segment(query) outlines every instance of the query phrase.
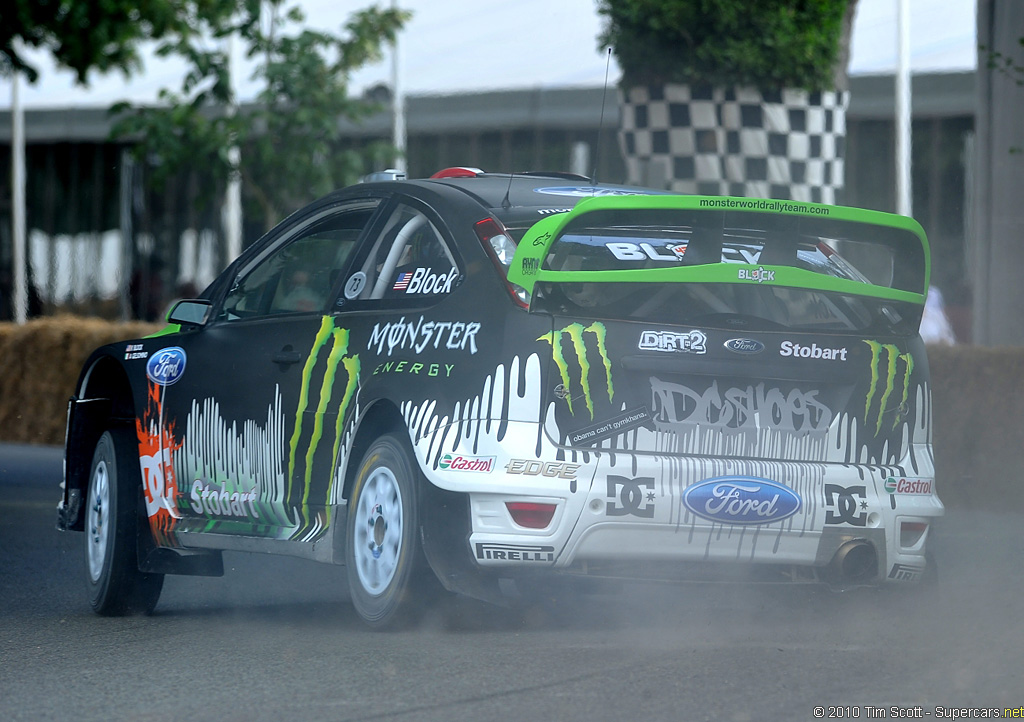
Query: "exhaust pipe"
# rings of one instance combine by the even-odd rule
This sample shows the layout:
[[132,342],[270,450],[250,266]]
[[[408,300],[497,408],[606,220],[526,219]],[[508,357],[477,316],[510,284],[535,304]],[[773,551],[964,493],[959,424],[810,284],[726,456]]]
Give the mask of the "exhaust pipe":
[[836,553],[829,566],[831,578],[841,583],[854,583],[865,582],[877,576],[878,557],[874,546],[865,540],[853,540],[843,544]]

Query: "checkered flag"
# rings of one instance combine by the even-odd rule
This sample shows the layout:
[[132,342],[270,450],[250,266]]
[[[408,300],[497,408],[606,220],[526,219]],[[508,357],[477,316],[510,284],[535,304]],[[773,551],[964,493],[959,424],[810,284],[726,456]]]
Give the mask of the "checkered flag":
[[728,195],[836,203],[836,192],[843,187],[845,144],[845,113],[849,98],[846,91],[811,92],[802,90],[761,91],[750,88],[691,87],[680,83],[663,86],[637,86],[619,95],[623,121],[620,136],[630,182],[655,187],[666,187],[674,192],[707,195]]

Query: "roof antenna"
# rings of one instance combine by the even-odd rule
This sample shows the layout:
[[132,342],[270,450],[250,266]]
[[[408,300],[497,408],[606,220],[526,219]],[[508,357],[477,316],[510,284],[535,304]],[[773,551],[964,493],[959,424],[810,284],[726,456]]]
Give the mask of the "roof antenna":
[[511,186],[513,181],[514,175],[514,171],[511,171],[507,188],[503,200],[502,198],[501,207],[506,211],[511,208],[510,195]]
[[514,169],[510,173],[509,180],[505,195],[502,200],[501,205],[502,209],[507,211],[511,208],[510,195],[511,188],[514,176]]
[[607,91],[610,66],[610,61],[612,52],[612,48],[610,45],[607,49],[606,67],[606,71],[602,96],[602,100],[596,148],[594,155],[594,169],[591,176],[591,185],[597,185],[597,170],[599,166],[605,107],[605,103]]

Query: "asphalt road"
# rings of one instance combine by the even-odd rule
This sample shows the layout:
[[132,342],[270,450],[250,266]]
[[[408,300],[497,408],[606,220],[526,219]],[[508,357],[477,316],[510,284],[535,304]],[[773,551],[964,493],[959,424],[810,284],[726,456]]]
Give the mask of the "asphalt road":
[[694,587],[638,585],[610,594],[585,596],[556,607],[520,614],[468,601],[454,601],[431,613],[419,628],[397,633],[371,633],[358,621],[344,591],[343,570],[300,560],[225,554],[226,577],[216,579],[169,577],[154,616],[105,620],[90,613],[84,585],[82,534],[56,532],[54,525],[61,457],[58,449],[0,444],[0,720],[208,720],[250,722],[262,720],[633,720],[813,720],[815,706],[842,719],[892,719],[895,707],[924,719],[952,719],[953,709],[1024,706],[1021,662],[1024,658],[1024,543],[1019,516],[951,511],[937,531],[935,549],[941,565],[939,588],[932,594],[835,593],[805,589]]

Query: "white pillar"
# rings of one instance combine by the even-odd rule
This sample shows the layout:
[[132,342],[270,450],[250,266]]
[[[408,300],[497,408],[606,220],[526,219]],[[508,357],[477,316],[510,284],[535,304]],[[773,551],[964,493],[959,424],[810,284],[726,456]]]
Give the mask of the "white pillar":
[[25,157],[24,116],[19,94],[20,74],[15,70],[12,75],[11,110],[12,134],[11,138],[12,221],[13,251],[13,316],[16,323],[23,324],[27,318],[26,238],[26,180]]
[[897,213],[907,216],[912,216],[911,133],[912,102],[911,97],[910,43],[910,23],[909,0],[898,0],[898,10],[897,25],[898,42],[895,107],[896,111],[896,151]]
[[133,232],[132,206],[133,202],[133,182],[134,162],[131,152],[128,148],[124,148],[121,153],[120,184],[120,216],[119,221],[121,240],[121,252],[120,256],[121,272],[121,281],[118,285],[118,296],[120,316],[122,320],[129,320],[132,314],[131,301],[129,293],[130,281],[134,273]]
[[[405,111],[405,99],[402,78],[401,60],[398,36],[397,33],[392,46],[393,135],[393,144],[396,150],[393,167],[403,173],[407,172],[406,154],[407,139]],[[392,8],[397,10],[397,0],[392,0]]]
[[[225,237],[227,263],[234,261],[241,253],[242,231],[241,174],[233,170],[240,167],[240,150],[233,138],[227,154],[228,160],[232,168],[228,178],[222,215]],[[237,95],[235,87],[235,78],[237,70],[233,34],[227,40],[229,86],[231,99],[227,111],[231,117],[237,113]]]

